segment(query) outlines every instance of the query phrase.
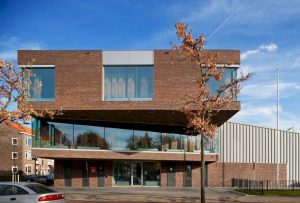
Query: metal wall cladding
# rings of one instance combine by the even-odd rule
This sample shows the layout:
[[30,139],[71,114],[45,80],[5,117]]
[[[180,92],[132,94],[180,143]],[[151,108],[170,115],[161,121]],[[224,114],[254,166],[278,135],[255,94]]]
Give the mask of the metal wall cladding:
[[279,130],[277,135],[277,129],[275,129],[255,126],[230,122],[227,122],[218,129],[220,149],[219,162],[244,163],[275,163],[276,165],[278,159],[280,163],[287,164],[288,171],[287,172],[287,179],[300,181],[300,133],[289,131]]

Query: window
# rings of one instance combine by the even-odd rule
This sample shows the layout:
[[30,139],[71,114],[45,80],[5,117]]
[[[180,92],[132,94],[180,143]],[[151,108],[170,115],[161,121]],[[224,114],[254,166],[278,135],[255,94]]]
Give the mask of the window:
[[[28,192],[21,188],[17,186],[11,185],[0,185],[0,196],[6,196],[19,195],[23,195],[28,194]],[[12,197],[11,201],[13,199]]]
[[117,101],[140,100],[145,101],[152,100],[153,96],[153,66],[126,66],[124,67],[108,66],[104,68],[105,81],[104,79],[104,97],[105,101]]
[[26,146],[30,146],[31,148],[32,144],[32,138],[30,137],[26,137]]
[[[227,67],[224,69],[224,73],[222,79],[219,81],[216,80],[212,78],[208,81],[208,85],[212,93],[216,94],[218,89],[223,85],[224,85],[236,79],[237,75],[237,68],[231,67]],[[231,94],[230,90],[228,89],[221,95],[223,96],[227,96]],[[233,94],[234,98],[232,99],[236,100],[235,94],[234,96]]]
[[133,130],[122,129],[112,128],[106,128],[105,132],[106,140],[109,146],[109,149],[114,150],[128,150],[133,149],[134,145],[133,140]]
[[32,174],[32,165],[26,165],[25,168],[25,172],[30,174],[31,172]]
[[18,152],[12,152],[12,159],[18,159]]
[[38,194],[51,193],[55,193],[56,191],[45,186],[40,184],[28,183],[30,184],[28,184],[25,186],[32,190]]
[[12,138],[12,145],[18,145],[18,138]]
[[30,160],[32,159],[31,152],[32,151],[25,151],[25,159]]
[[18,171],[18,167],[16,166],[12,166],[12,173],[17,173]]
[[93,149],[91,148],[100,149],[107,149],[108,147],[108,143],[105,141],[104,136],[104,128],[102,127],[93,126],[85,125],[74,125],[74,141],[78,149],[83,148],[87,148]]
[[55,71],[54,67],[50,67],[46,66],[48,67],[36,67],[30,68],[32,74],[30,78],[31,82],[31,85],[29,93],[29,100],[33,101],[35,100],[39,101],[44,100],[54,100],[55,96]]

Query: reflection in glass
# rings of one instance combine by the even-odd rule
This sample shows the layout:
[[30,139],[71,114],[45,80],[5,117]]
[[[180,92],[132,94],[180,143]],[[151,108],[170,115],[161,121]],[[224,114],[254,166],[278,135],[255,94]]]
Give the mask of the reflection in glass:
[[51,122],[41,121],[41,145],[44,147],[56,146],[62,148],[68,148],[72,147],[73,143],[73,125],[71,124],[61,123]]
[[[229,68],[229,67],[224,69],[224,73],[222,78],[221,81],[218,81],[214,79],[211,79],[208,81],[208,85],[212,93],[216,93],[219,87],[228,83],[234,80],[237,76],[237,68]],[[231,93],[229,89],[225,91],[225,93],[221,96],[227,96],[231,94]],[[234,100],[236,100],[236,96],[234,94]]]
[[132,165],[132,185],[141,185],[142,183],[142,163],[137,162],[133,162]]
[[104,128],[102,127],[93,126],[83,125],[74,125],[74,140],[77,147],[78,148],[93,148],[108,149],[108,143],[105,141],[104,136]]
[[120,129],[114,128],[105,128],[105,135],[106,141],[111,149],[114,150],[128,150],[133,149],[133,145],[130,143],[133,143],[133,130]]
[[143,165],[143,179],[144,177],[143,185],[148,186],[159,186],[160,184],[160,163],[158,162],[144,162]]
[[[200,148],[200,140],[201,136],[190,136],[179,134],[165,133],[146,131],[102,127],[96,126],[71,124],[46,121],[35,119],[32,124],[33,130],[32,130],[34,138],[33,137],[32,143],[34,147],[61,148],[105,149],[116,150],[126,150],[149,151],[157,151],[180,152],[186,151],[187,152],[199,152]],[[205,145],[205,150],[211,152],[217,152],[218,150],[219,137],[216,135],[215,139],[211,140],[206,137]]]
[[130,186],[131,184],[131,167],[130,162],[129,162],[123,161],[125,162],[115,162],[113,168],[114,168],[113,181],[113,185],[116,186]]
[[163,151],[184,151],[184,140],[185,136],[180,134],[163,133],[162,135],[162,139],[163,143],[162,142],[163,147]]
[[161,133],[152,132],[144,131],[139,131],[135,130],[134,133],[134,148],[138,150],[144,150],[159,151],[161,147]]
[[185,176],[184,186],[187,187],[191,187],[192,185],[192,165],[190,164],[186,164],[185,167],[185,171],[184,178]]
[[55,69],[53,68],[30,68],[32,76],[30,77],[31,83],[30,92],[29,90],[30,95],[30,99],[37,100],[41,100],[54,99],[55,95]]

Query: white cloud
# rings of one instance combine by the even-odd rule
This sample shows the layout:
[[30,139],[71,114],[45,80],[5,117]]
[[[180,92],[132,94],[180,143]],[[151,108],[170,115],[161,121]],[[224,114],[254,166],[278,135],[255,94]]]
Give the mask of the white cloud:
[[[242,123],[259,126],[272,128],[276,128],[277,126],[277,108],[276,104],[273,104],[269,105],[265,104],[263,105],[258,105],[242,106],[241,111],[239,112],[231,119],[230,120],[235,122]],[[289,128],[294,127],[296,131],[299,131],[300,129],[299,127],[300,119],[299,117],[293,114],[293,112],[288,112],[280,106],[279,107],[279,129],[283,130],[287,130]]]
[[259,49],[262,50],[266,50],[268,52],[275,52],[277,50],[278,46],[276,44],[272,43],[268,45],[260,45]]
[[297,57],[293,64],[291,66],[292,70],[294,68],[299,68],[300,66],[300,56],[298,57]]
[[[267,83],[258,83],[260,84],[256,84],[246,85],[242,88],[241,95],[242,96],[246,97],[248,99],[259,100],[271,98],[276,98],[277,90],[277,84]],[[279,85],[280,97],[285,97],[289,95],[294,94],[298,95],[300,91],[291,91],[294,90],[300,90],[300,85],[299,83],[291,82],[280,82]]]
[[45,46],[42,44],[38,42],[30,41],[23,41],[19,38],[15,37],[5,38],[7,37],[0,37],[0,58],[7,60],[16,60],[17,58],[17,50],[37,50],[44,49]]
[[266,44],[268,45],[263,44],[258,47],[258,48],[253,50],[249,50],[245,52],[241,53],[241,60],[245,60],[246,59],[250,56],[251,56],[261,53],[271,52],[275,52],[278,48],[277,44],[273,43],[269,44]]

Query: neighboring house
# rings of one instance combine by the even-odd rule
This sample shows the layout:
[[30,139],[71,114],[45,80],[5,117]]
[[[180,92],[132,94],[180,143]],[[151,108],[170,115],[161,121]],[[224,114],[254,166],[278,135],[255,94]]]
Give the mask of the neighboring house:
[[[19,124],[7,121],[0,124],[0,162],[1,160],[0,169],[0,176],[4,178],[1,179],[11,180],[12,174],[18,172],[21,176],[34,174],[34,162],[32,159],[31,149],[32,143],[31,128],[28,128]],[[49,170],[53,170],[53,160],[37,159],[37,174],[43,174],[47,175]]]
[[[82,51],[20,50],[18,54],[18,65],[34,64],[30,66],[34,75],[29,102],[37,110],[46,108],[53,109],[63,109],[63,115],[53,120],[46,118],[35,118],[33,125],[33,145],[32,154],[37,157],[54,159],[55,165],[55,186],[89,187],[136,186],[183,186],[200,187],[200,136],[185,136],[186,118],[180,110],[188,93],[193,93],[197,90],[196,83],[199,74],[197,69],[186,61],[178,60],[180,52],[173,50],[135,51],[116,51],[86,50]],[[211,50],[205,53],[210,56],[220,65],[229,64],[226,68],[223,81],[229,81],[236,77],[236,73],[240,63],[240,51],[234,50]],[[240,110],[240,101],[234,101],[226,108],[221,110],[212,122],[220,126]],[[218,153],[208,151],[210,147],[206,146],[207,151],[205,158],[208,165],[218,160]],[[210,88],[215,89],[216,81],[211,80]]]

